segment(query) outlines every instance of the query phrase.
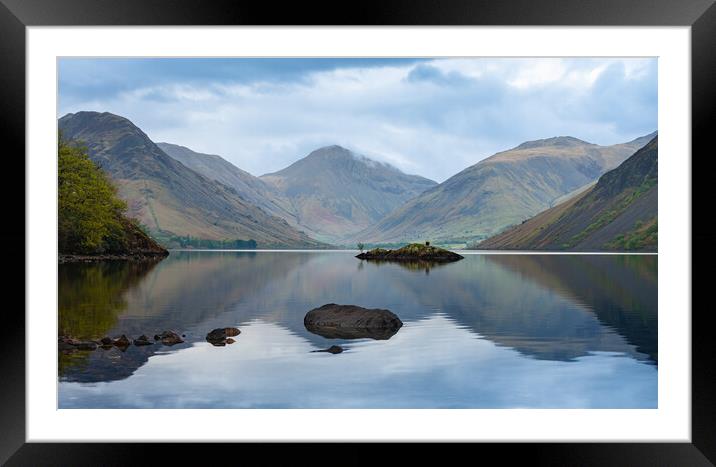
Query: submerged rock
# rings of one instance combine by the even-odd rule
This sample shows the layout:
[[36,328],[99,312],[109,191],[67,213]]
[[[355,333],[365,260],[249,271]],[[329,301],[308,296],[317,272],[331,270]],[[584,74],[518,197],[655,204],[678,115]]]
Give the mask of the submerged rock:
[[356,258],[368,260],[395,261],[424,261],[436,263],[441,262],[451,262],[463,259],[463,256],[445,249],[429,245],[429,243],[424,244],[412,243],[401,248],[393,250],[378,248],[357,255]]
[[309,332],[328,338],[354,339],[359,338],[370,338],[378,340],[387,340],[398,332],[403,323],[394,313],[384,309],[368,309],[353,305],[327,304],[308,312],[304,318],[304,325]]
[[327,349],[317,350],[311,352],[325,352],[333,354],[338,354],[343,352],[344,350],[341,346],[333,345]]

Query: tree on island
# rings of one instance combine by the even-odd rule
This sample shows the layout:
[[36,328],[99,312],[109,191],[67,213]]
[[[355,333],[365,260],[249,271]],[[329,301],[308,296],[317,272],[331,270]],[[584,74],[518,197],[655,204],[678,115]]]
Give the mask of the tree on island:
[[362,254],[364,250],[364,243],[360,242],[356,245]]

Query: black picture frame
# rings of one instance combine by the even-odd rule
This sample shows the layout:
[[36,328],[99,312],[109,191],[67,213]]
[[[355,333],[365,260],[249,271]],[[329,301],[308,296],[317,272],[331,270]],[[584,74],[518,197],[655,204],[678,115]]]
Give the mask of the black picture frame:
[[[194,0],[0,0],[0,99],[6,181],[1,184],[5,200],[14,200],[5,207],[6,225],[1,234],[6,258],[24,264],[20,270],[13,269],[4,284],[9,296],[18,296],[25,279],[25,260],[17,246],[33,247],[25,241],[25,206],[17,201],[24,188],[25,162],[25,130],[26,26],[198,25],[463,25],[606,26],[691,26],[692,103],[692,154],[699,154],[699,171],[693,171],[695,159],[692,155],[692,213],[709,213],[707,204],[711,199],[704,160],[714,157],[707,126],[716,113],[716,11],[713,0],[538,0],[364,1],[347,8],[284,2],[280,4],[224,0],[205,2]],[[482,457],[496,453],[506,460],[524,456],[532,463],[555,465],[713,465],[716,461],[716,410],[714,381],[716,372],[714,345],[709,325],[710,307],[696,307],[696,286],[704,286],[709,274],[698,274],[692,266],[692,443],[539,443],[462,445]],[[171,459],[183,460],[185,455],[211,450],[208,460],[216,459],[217,445],[100,443],[25,443],[25,319],[18,306],[6,308],[2,314],[3,335],[0,339],[0,358],[3,380],[0,384],[0,462],[10,465],[121,465],[166,462],[166,450],[171,451]],[[698,264],[706,264],[711,258],[708,241],[715,237],[709,230],[692,227],[692,248],[699,249]],[[275,451],[267,458],[266,446],[226,447],[225,456],[261,454],[266,464],[276,464]],[[340,459],[343,464],[346,457],[356,462],[374,462],[370,451],[351,446]],[[292,444],[291,458],[316,460],[314,446]],[[380,457],[383,461],[401,457],[408,451],[423,455],[427,445],[414,445]],[[691,310],[663,310],[672,313],[687,313]],[[51,345],[30,340],[28,345]]]

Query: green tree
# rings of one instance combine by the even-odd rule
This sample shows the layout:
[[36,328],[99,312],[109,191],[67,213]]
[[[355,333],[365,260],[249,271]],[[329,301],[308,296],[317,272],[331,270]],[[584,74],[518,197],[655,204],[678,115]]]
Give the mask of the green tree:
[[363,253],[364,247],[364,243],[360,242],[357,245],[359,250],[360,250],[361,253]]
[[83,254],[101,253],[110,250],[124,248],[126,240],[123,228],[123,214],[126,209],[126,204],[116,196],[116,190],[107,177],[88,157],[86,148],[72,145],[59,138],[58,145],[58,237],[60,253]]

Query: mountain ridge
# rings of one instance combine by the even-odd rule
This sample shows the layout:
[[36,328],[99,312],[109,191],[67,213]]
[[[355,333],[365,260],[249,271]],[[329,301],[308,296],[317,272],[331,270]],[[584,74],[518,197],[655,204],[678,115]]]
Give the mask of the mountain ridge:
[[127,202],[130,215],[140,220],[157,236],[187,236],[215,240],[253,239],[262,247],[322,247],[323,245],[291,227],[284,219],[270,215],[239,196],[234,188],[207,178],[166,154],[139,128],[126,118],[106,112],[78,112],[63,116],[58,122],[58,127],[66,139],[85,143],[91,159],[101,167],[117,185],[120,197]]
[[648,144],[638,150],[618,167],[602,175],[594,186],[566,201],[537,215],[521,224],[487,239],[477,245],[477,249],[501,249],[599,251],[611,250],[646,251],[657,251],[658,232],[658,137],[654,137]]
[[273,187],[289,199],[295,213],[297,224],[306,228],[315,238],[331,242],[339,241],[367,227],[409,199],[438,184],[422,176],[406,174],[389,164],[374,160],[338,145],[331,145],[319,148],[281,170],[258,177]]
[[372,243],[422,242],[427,240],[443,244],[463,246],[496,234],[506,227],[519,223],[550,207],[552,202],[593,182],[605,172],[615,167],[633,153],[649,135],[624,143],[608,146],[600,146],[570,137],[557,137],[523,143],[515,148],[497,153],[465,169],[406,203],[370,227],[354,236],[351,240]]

